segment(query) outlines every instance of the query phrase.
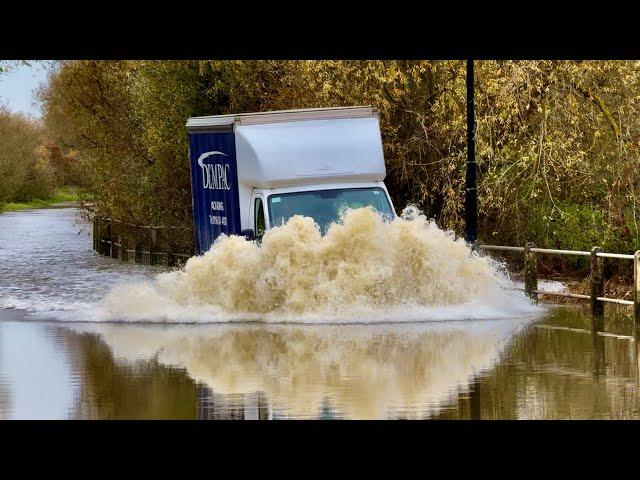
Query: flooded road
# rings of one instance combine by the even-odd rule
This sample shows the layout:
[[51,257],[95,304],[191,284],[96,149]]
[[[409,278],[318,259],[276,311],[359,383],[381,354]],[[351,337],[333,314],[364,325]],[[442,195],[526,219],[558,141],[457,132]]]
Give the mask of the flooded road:
[[75,208],[41,209],[0,214],[0,309],[16,309],[33,314],[70,310],[79,305],[97,301],[114,285],[124,280],[150,279],[159,270],[154,267],[121,263],[95,254],[92,250],[90,230],[86,224],[80,222]]
[[605,334],[591,334],[590,318],[577,308],[553,308],[539,317],[457,321],[347,325],[277,325],[246,323],[197,325],[104,323],[88,321],[60,322],[55,314],[100,300],[112,286],[123,280],[149,281],[161,268],[125,264],[93,254],[88,233],[78,234],[74,209],[51,209],[0,215],[0,418],[198,419],[377,418],[480,419],[640,418],[637,347],[630,317],[611,315],[605,320]]

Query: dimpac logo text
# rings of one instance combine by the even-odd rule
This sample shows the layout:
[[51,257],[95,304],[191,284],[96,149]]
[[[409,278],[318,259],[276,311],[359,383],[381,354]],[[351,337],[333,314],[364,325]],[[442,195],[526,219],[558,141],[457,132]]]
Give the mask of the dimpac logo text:
[[228,190],[231,188],[228,182],[229,168],[229,164],[225,163],[205,164],[204,160],[211,156],[217,155],[228,156],[222,152],[216,151],[202,153],[198,159],[198,165],[202,168],[203,189],[221,189]]

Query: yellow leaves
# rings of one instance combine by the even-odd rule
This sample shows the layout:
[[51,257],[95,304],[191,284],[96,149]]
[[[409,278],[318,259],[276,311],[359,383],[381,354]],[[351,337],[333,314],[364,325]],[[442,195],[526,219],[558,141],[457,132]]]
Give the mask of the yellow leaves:
[[[181,61],[67,62],[45,93],[45,122],[51,132],[79,150],[96,167],[95,193],[109,198],[114,205],[136,202],[149,207],[148,191],[166,189],[171,198],[157,197],[169,209],[189,211],[191,198],[180,191],[188,181],[188,171],[184,170],[185,144],[184,120],[190,115],[360,104],[370,104],[379,107],[390,191],[399,204],[411,199],[447,228],[460,224],[466,148],[465,63],[461,61]],[[484,61],[476,61],[477,161],[482,166],[480,208],[498,222],[523,209],[522,199],[533,199],[533,206],[547,202],[551,192],[559,201],[570,200],[582,192],[603,192],[621,175],[618,164],[629,165],[639,162],[640,114],[640,62]],[[119,171],[137,170],[148,183],[143,189],[133,181],[112,184],[120,195],[113,196],[103,185]],[[598,95],[611,117],[604,116],[593,95]],[[621,138],[617,142],[611,125],[619,126]],[[593,92],[587,97],[579,89]]]

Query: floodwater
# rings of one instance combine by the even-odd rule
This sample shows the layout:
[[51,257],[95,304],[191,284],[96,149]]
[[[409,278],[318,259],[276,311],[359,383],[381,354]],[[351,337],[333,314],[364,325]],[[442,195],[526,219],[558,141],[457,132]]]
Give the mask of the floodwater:
[[631,318],[621,314],[607,316],[604,332],[592,333],[589,316],[575,307],[550,307],[546,313],[533,317],[403,323],[294,325],[245,323],[192,325],[95,322],[89,315],[84,321],[63,322],[58,313],[98,301],[118,282],[151,280],[162,268],[125,264],[93,254],[88,231],[78,234],[75,209],[47,209],[0,215],[0,419],[46,419],[277,419],[300,418],[391,419],[499,419],[640,418],[638,351]]

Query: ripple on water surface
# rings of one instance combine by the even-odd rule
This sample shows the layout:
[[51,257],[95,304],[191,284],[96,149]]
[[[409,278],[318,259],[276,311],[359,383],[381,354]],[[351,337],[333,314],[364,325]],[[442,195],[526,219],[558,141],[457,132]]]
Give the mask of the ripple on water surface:
[[69,310],[98,301],[110,288],[122,281],[141,281],[152,278],[161,268],[138,265],[129,265],[96,255],[91,248],[90,229],[79,217],[75,208],[60,209],[41,209],[7,213],[0,215],[0,318],[4,318],[1,309],[18,309],[30,312],[50,313]]

